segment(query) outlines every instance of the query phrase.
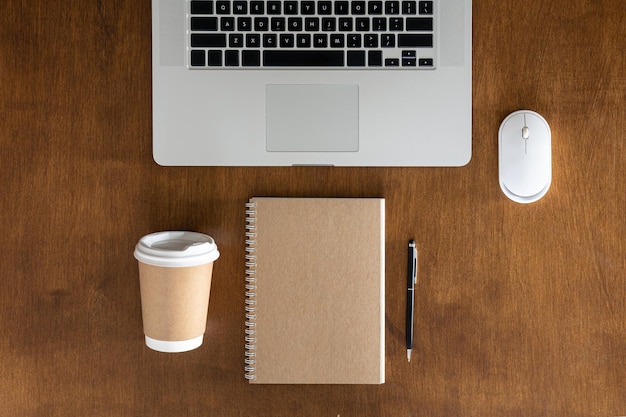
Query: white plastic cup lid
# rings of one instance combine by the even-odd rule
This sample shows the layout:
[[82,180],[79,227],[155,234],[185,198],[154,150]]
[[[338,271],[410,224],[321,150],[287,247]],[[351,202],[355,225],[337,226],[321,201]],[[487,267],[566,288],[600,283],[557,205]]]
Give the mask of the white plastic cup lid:
[[141,238],[135,247],[134,256],[137,260],[143,263],[156,266],[171,267],[188,267],[201,265],[215,261],[220,255],[216,245],[212,237],[198,232],[180,231],[166,231],[149,234]]

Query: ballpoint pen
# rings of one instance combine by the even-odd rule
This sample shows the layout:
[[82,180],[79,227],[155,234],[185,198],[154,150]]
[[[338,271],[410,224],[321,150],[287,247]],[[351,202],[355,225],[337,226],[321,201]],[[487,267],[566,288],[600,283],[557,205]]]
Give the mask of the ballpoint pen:
[[408,246],[408,268],[407,279],[407,302],[406,325],[406,335],[407,357],[409,363],[411,359],[413,340],[414,303],[414,291],[417,278],[417,254],[416,245],[414,240],[410,240]]

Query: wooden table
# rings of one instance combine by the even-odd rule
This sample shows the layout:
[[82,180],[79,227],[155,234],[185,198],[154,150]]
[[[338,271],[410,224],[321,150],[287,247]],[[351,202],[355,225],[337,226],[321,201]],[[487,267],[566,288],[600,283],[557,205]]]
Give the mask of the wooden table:
[[[0,211],[2,288],[0,292],[0,408],[6,416],[605,416],[626,415],[626,53],[626,3],[622,0],[474,0],[473,160],[463,168],[166,168],[157,166],[151,158],[151,105],[150,4],[149,0],[5,1],[0,7]],[[243,376],[244,302],[244,204],[251,195],[316,196],[382,196],[387,199],[386,272],[386,383],[381,386],[249,386]],[[171,355],[152,352],[143,343],[137,266],[131,252],[141,235],[162,229],[190,229],[209,233],[217,240],[222,256],[216,264],[206,339],[203,347],[190,353]],[[499,190],[497,167],[497,131],[506,114],[521,108],[535,110],[547,119],[553,131],[553,184],[546,197],[531,206],[512,203]],[[420,253],[420,277],[416,298],[416,347],[408,365],[404,346],[406,241],[415,237]]]

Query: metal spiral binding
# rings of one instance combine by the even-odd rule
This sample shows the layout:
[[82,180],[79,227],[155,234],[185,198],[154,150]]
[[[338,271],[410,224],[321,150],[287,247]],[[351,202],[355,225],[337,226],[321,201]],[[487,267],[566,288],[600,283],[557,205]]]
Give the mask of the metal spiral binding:
[[256,280],[256,204],[250,202],[246,204],[246,260],[245,264],[246,268],[246,276],[245,280],[246,296],[245,306],[246,316],[245,327],[245,378],[249,380],[256,380],[256,328]]

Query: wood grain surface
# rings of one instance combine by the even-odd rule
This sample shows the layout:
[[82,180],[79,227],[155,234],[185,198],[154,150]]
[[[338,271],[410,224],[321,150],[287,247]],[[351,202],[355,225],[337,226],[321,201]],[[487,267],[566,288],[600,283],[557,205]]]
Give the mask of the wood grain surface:
[[[0,415],[13,416],[499,416],[626,416],[626,168],[626,3],[622,0],[474,0],[473,159],[463,168],[166,168],[157,166],[151,158],[151,63],[150,0],[4,1],[0,6],[0,272]],[[386,383],[381,386],[249,386],[243,376],[244,304],[244,203],[252,195],[297,196],[386,197],[386,215]],[[143,234],[164,229],[198,230],[214,236],[222,255],[215,265],[205,345],[194,352],[173,355],[151,352],[143,343],[138,276],[132,248]],[[534,109],[546,118],[553,131],[553,184],[545,198],[528,206],[510,202],[499,189],[497,167],[497,131],[504,116],[517,109]],[[416,336],[412,362],[407,364],[404,344],[406,243],[414,237],[421,255],[416,296]]]

